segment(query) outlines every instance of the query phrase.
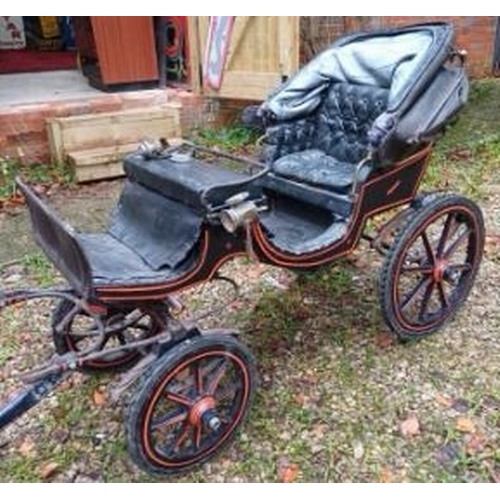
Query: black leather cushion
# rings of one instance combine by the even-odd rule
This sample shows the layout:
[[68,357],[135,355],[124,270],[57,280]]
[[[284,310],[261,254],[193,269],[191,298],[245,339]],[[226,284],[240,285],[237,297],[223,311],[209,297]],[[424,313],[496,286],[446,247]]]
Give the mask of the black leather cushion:
[[[323,186],[341,192],[346,192],[353,183],[355,167],[368,153],[368,132],[373,122],[387,108],[388,90],[370,86],[335,83],[329,89],[323,101],[313,115],[302,119],[276,125],[268,128],[266,136],[267,145],[264,153],[265,161],[274,162],[273,169],[277,175],[319,186]],[[366,168],[361,179],[368,173]]]
[[299,181],[304,181],[312,185],[332,188],[339,192],[347,192],[353,183],[356,164],[339,161],[320,150],[315,149],[311,149],[301,152],[287,155],[277,160],[274,164],[273,169],[276,174],[280,176]]
[[263,152],[263,160],[267,163],[271,163],[275,160],[288,154],[305,150],[313,147],[313,139],[315,131],[315,115],[306,119],[301,119],[288,122],[284,122],[268,127],[266,131],[266,145]]
[[149,283],[158,281],[163,282],[171,278],[174,274],[173,270],[166,268],[156,271],[149,266],[140,255],[120,241],[107,233],[99,234],[79,234],[78,239],[84,250],[89,260],[92,271],[92,277],[94,284],[125,284],[146,282]]

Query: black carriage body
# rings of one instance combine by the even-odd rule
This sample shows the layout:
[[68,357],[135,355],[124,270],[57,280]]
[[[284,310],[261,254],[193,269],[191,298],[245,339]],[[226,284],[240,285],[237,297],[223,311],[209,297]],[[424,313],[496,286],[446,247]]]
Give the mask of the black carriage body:
[[[210,279],[224,262],[247,252],[246,235],[243,229],[231,234],[217,221],[205,221],[196,207],[166,198],[136,182],[127,181],[117,207],[112,215],[109,232],[91,235],[77,233],[69,226],[60,221],[50,209],[40,202],[26,185],[19,181],[20,190],[25,194],[34,224],[34,233],[38,243],[81,296],[105,302],[154,301],[165,299],[170,294]],[[344,236],[318,250],[299,255],[283,251],[274,245],[260,221],[251,223],[251,242],[254,253],[262,262],[293,269],[309,269],[326,264],[352,251],[358,243],[366,221],[373,215],[409,202],[413,199],[429,158],[430,148],[426,147],[394,168],[370,179],[362,186],[351,208],[346,200],[348,214],[352,211]],[[293,195],[279,194],[279,206],[275,211],[283,209],[285,219],[291,210],[307,224],[310,217],[317,220],[332,213],[330,209],[319,207],[312,203],[294,199]],[[327,207],[331,196],[322,190],[312,187],[305,193]],[[256,196],[269,195],[272,203],[276,202],[268,186],[253,186],[252,191]],[[201,191],[189,195],[198,205]],[[213,171],[215,167],[208,165],[201,167],[198,161],[195,167]],[[54,251],[54,241],[65,241]],[[165,164],[170,160],[156,160],[157,164]],[[186,194],[179,190],[182,196],[187,200]],[[190,166],[182,165],[187,172]],[[150,160],[134,160],[142,163]]]
[[[20,182],[20,188],[26,195],[34,224],[34,232],[38,242],[80,295],[106,302],[164,299],[171,293],[209,279],[224,262],[251,249],[261,262],[294,269],[308,269],[329,263],[356,248],[368,217],[409,202],[415,197],[431,152],[431,140],[466,101],[468,84],[462,64],[456,64],[451,46],[452,30],[448,24],[436,23],[346,37],[318,56],[276,91],[261,107],[258,113],[267,125],[261,172],[256,175],[229,170],[216,163],[195,158],[201,148],[129,155],[124,164],[127,180],[107,231],[101,234],[78,234],[64,225]],[[251,200],[264,200],[267,207],[251,223],[232,232],[225,230],[220,220],[227,199],[245,192]]]
[[[451,49],[452,29],[448,24],[436,23],[345,37],[317,57],[282,86],[253,114],[254,122],[266,129],[261,162],[186,143],[176,148],[139,150],[125,158],[126,181],[106,231],[96,234],[79,233],[60,220],[20,179],[17,183],[29,206],[35,239],[73,289],[45,294],[62,300],[54,314],[53,335],[59,358],[27,376],[32,385],[0,408],[0,428],[16,418],[57,385],[63,372],[79,368],[100,370],[134,365],[117,386],[120,391],[139,381],[127,419],[128,448],[137,465],[154,474],[180,473],[212,457],[234,434],[248,410],[255,383],[255,365],[247,349],[226,330],[204,335],[196,325],[186,325],[175,318],[173,293],[211,279],[225,262],[239,255],[250,255],[261,262],[290,269],[307,270],[328,264],[356,249],[370,216],[409,204],[370,241],[386,256],[380,279],[381,307],[388,326],[401,339],[420,338],[439,329],[466,300],[479,267],[484,244],[484,225],[479,207],[461,196],[432,194],[413,204],[437,136],[465,103],[469,89],[461,54]],[[0,307],[43,294],[18,291],[0,296]],[[96,321],[86,332],[72,335],[72,321],[79,316]],[[177,427],[167,448],[154,427]],[[90,347],[78,347],[86,335],[94,341]],[[127,337],[127,329],[137,326],[141,334]],[[219,401],[231,394],[231,411]],[[119,346],[108,348],[107,341],[119,339]],[[418,307],[408,307],[422,291]],[[412,281],[409,292],[400,284]],[[439,231],[431,237],[429,229],[437,226]],[[230,159],[231,169],[222,164]],[[234,169],[235,163],[248,169]],[[390,245],[384,242],[390,231]]]

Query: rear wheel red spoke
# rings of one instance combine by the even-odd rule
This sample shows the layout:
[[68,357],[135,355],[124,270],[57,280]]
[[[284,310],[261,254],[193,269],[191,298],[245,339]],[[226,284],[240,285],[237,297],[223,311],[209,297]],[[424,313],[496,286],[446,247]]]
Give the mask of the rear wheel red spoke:
[[438,292],[441,304],[443,308],[448,308],[449,306],[449,301],[447,297],[444,285],[445,284],[441,281],[442,282],[437,283]]
[[421,234],[421,236],[424,246],[426,252],[428,257],[429,263],[434,266],[436,258],[434,251],[427,235],[425,230],[423,230]]
[[429,266],[423,267],[412,267],[404,266],[406,267],[402,267],[401,272],[403,273],[412,274],[417,274],[430,275],[433,271],[432,267],[427,267]]
[[424,321],[425,321],[426,314],[428,310],[430,301],[432,297],[435,287],[435,283],[434,281],[430,281],[424,293],[420,307],[419,314],[419,320],[423,322]]
[[[455,215],[451,212],[446,218],[438,245],[436,254],[438,258],[441,257],[444,250],[445,245],[449,238],[452,231],[452,227],[455,223]],[[457,228],[457,226],[454,227]]]

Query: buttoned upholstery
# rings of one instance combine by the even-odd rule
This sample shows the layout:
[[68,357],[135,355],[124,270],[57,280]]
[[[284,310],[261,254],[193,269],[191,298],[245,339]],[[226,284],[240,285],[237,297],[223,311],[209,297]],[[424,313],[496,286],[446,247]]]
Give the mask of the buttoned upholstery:
[[[334,83],[330,87],[321,103],[313,113],[305,118],[280,123],[269,127],[266,132],[266,146],[264,152],[264,160],[273,163],[273,169],[276,175],[343,192],[347,191],[353,183],[356,165],[368,154],[368,132],[376,118],[386,110],[389,90],[371,86]],[[367,176],[368,169],[362,175]]]

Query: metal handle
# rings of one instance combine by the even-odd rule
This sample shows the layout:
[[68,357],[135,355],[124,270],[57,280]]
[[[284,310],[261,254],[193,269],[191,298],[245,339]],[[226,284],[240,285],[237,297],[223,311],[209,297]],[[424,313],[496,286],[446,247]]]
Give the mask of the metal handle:
[[367,156],[358,163],[355,169],[355,173],[352,187],[351,191],[351,195],[355,195],[357,191],[359,183],[360,183],[360,173],[362,168],[369,162],[373,159],[372,153],[370,152]]

